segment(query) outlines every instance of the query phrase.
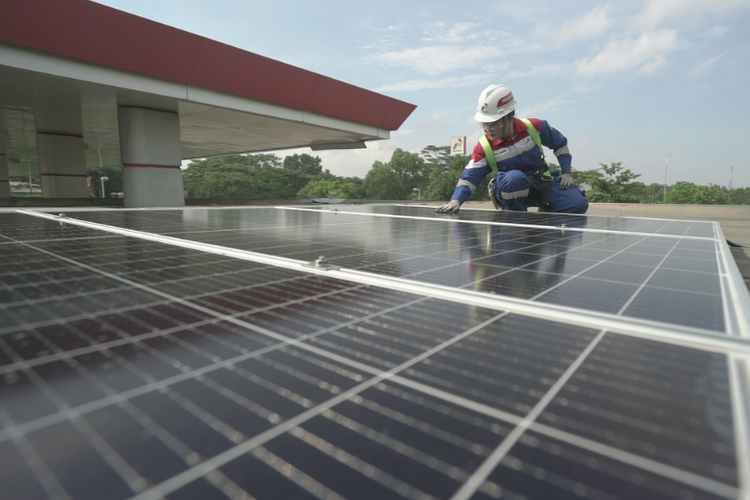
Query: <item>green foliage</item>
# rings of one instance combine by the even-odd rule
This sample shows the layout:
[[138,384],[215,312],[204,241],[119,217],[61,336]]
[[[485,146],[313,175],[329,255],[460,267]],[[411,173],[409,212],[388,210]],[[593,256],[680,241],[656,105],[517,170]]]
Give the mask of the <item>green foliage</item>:
[[722,205],[730,203],[730,198],[726,192],[716,186],[700,186],[687,182],[677,182],[671,189],[667,191],[666,202],[672,204],[699,204]]
[[580,180],[582,173],[587,180],[585,181],[591,188],[587,191],[587,197],[591,202],[614,203],[636,203],[640,201],[643,184],[632,182],[641,175],[635,174],[631,171],[621,166],[621,162],[614,162],[609,165],[600,163],[600,169],[596,169],[595,173],[601,170],[600,175],[595,175],[590,172],[578,172],[577,175]]
[[403,200],[411,198],[414,188],[421,188],[426,184],[427,176],[424,170],[425,162],[418,154],[405,151],[399,148],[395,150],[389,162],[385,163],[376,160],[364,179],[363,186],[365,198],[385,200]]
[[188,198],[280,198],[295,197],[296,193],[310,180],[310,176],[293,169],[281,169],[281,160],[275,155],[267,154],[257,155],[235,155],[211,158],[192,162],[184,172],[184,182]]
[[360,198],[359,187],[356,183],[350,182],[343,182],[337,179],[333,180],[320,179],[310,182],[297,193],[297,197],[302,198],[332,198],[355,199]]
[[[469,161],[470,156],[451,156],[449,147],[428,145],[418,154],[397,149],[387,163],[376,161],[364,179],[356,177],[339,178],[323,167],[320,158],[305,154],[288,156],[283,161],[275,154],[233,155],[193,161],[183,173],[188,198],[258,198],[331,197],[351,199],[362,198],[395,200],[416,199],[415,187],[421,189],[421,198],[427,200],[446,200],[450,198],[465,166]],[[593,170],[573,172],[591,202],[626,203],[661,203],[664,196],[663,185],[656,183],[646,185],[635,180],[640,177],[616,162]],[[685,182],[679,182],[668,189],[667,203],[692,204],[750,204],[750,188],[727,189],[721,186],[699,186]],[[109,176],[106,188],[107,193],[122,191],[122,168],[88,169],[98,197],[100,176]],[[470,200],[486,200],[488,176],[475,192]]]
[[730,204],[737,205],[750,205],[750,186],[745,188],[738,188],[730,190],[726,190],[728,195],[730,199]]
[[603,178],[604,174],[597,169],[587,170],[583,171],[579,171],[574,168],[573,171],[574,176],[579,186],[583,189],[591,189],[593,182]]
[[[457,182],[465,166],[469,162],[469,157],[464,155],[456,156],[450,156],[450,146],[439,146],[429,145],[421,151],[421,155],[425,162],[428,183],[422,194],[422,198],[426,200],[449,200],[454,191]],[[483,191],[477,190],[475,196],[484,195],[486,200],[486,187]]]
[[285,157],[283,161],[283,168],[297,171],[309,175],[318,175],[322,173],[321,159],[318,157],[313,157],[307,154],[296,154]]

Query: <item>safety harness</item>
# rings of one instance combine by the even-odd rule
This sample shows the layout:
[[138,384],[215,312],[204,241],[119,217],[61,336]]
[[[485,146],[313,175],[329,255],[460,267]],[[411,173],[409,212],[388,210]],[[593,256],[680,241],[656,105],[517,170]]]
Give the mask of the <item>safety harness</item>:
[[[550,169],[545,159],[543,147],[539,133],[530,121],[524,117],[520,119],[527,127],[527,131],[538,147],[542,154],[543,166],[536,172],[528,177],[532,180],[532,186],[536,187],[533,181],[541,179],[538,198],[539,204],[539,211],[549,211],[549,197],[551,186],[552,178]],[[480,140],[488,162],[495,174],[498,172],[498,164],[486,135],[483,135]]]

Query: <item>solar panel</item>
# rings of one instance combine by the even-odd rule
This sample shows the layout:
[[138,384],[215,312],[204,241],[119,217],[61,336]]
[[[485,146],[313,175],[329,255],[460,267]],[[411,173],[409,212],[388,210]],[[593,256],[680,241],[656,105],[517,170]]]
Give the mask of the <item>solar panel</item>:
[[428,208],[390,205],[307,209],[285,208],[72,211],[63,216],[25,212],[0,214],[0,461],[0,498],[260,498],[516,498],[744,498],[748,493],[748,297],[715,223],[464,210],[460,216],[437,216]]

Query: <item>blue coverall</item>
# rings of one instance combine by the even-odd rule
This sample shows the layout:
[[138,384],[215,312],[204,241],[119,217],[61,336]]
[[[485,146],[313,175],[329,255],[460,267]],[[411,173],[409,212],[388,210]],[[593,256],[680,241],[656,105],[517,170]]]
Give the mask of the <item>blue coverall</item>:
[[[507,210],[526,211],[529,204],[537,205],[538,189],[532,189],[532,184],[538,188],[542,181],[532,176],[543,167],[542,152],[529,134],[525,123],[519,119],[514,119],[516,135],[510,138],[489,141],[498,165],[494,196]],[[475,147],[470,161],[463,172],[452,197],[464,203],[492,170],[487,160],[483,147],[478,143]],[[556,180],[560,173],[554,172],[549,195],[550,211],[583,214],[588,209],[588,201],[576,186],[563,191]],[[543,145],[553,150],[559,162],[562,173],[570,172],[572,158],[567,146],[567,139],[544,120],[529,119],[539,133]]]

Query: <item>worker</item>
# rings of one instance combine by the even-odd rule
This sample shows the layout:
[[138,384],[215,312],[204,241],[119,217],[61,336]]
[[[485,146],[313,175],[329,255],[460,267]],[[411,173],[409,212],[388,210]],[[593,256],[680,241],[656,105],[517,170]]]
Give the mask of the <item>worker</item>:
[[[581,190],[576,187],[571,171],[572,156],[569,152],[566,138],[544,120],[515,118],[516,101],[510,89],[504,85],[490,85],[480,93],[475,119],[480,122],[485,134],[475,147],[470,160],[463,172],[449,203],[439,207],[435,212],[444,213],[457,213],[462,205],[474,192],[489,173],[496,172],[488,187],[489,196],[495,208],[526,212],[528,205],[536,205],[542,211],[582,214],[587,211],[588,202]],[[550,172],[545,160],[542,145],[552,149],[561,167],[561,172]]]

